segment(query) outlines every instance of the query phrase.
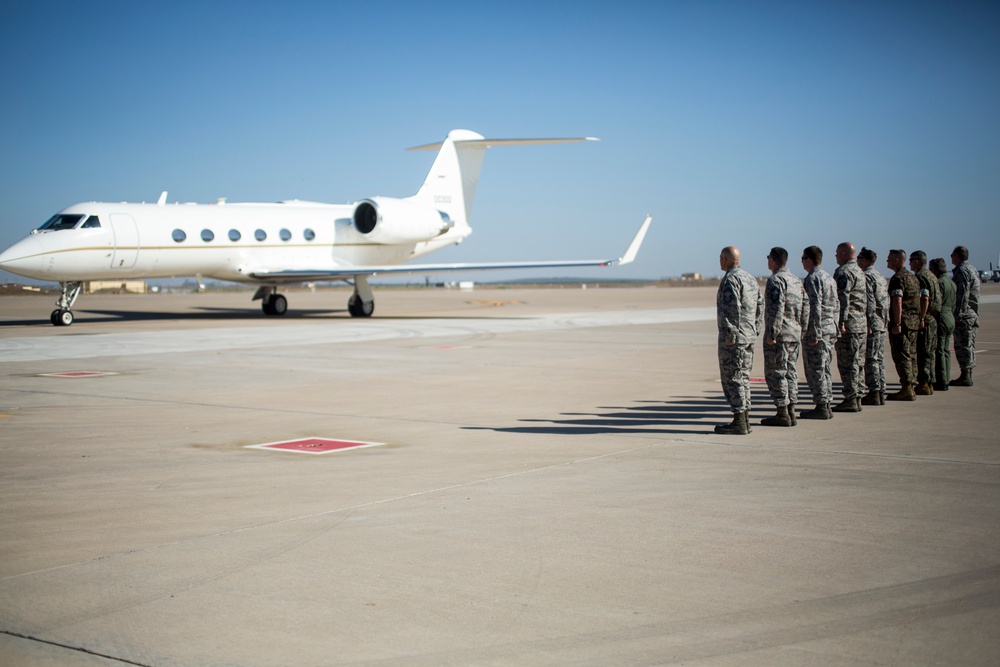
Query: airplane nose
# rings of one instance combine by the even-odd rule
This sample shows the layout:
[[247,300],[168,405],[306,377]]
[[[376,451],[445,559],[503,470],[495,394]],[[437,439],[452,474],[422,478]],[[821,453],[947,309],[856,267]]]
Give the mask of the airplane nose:
[[0,268],[11,273],[32,278],[42,278],[42,272],[44,264],[41,245],[35,237],[27,237],[0,253]]

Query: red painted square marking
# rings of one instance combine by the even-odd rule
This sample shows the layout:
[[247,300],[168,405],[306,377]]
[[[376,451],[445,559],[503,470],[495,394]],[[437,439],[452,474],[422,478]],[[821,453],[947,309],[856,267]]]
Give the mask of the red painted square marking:
[[106,376],[117,375],[118,373],[113,372],[91,371],[68,371],[66,372],[46,373],[38,374],[38,376],[43,377],[77,378]]
[[750,383],[766,383],[766,378],[760,377],[750,377],[749,380]]
[[245,446],[249,448],[266,449],[312,454],[323,454],[345,450],[380,446],[386,443],[356,441],[318,438],[305,438],[303,439]]

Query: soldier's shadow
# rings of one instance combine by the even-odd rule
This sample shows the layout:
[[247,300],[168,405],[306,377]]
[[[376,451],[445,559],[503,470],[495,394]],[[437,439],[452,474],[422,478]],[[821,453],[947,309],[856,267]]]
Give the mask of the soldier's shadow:
[[[713,434],[715,425],[730,422],[733,413],[720,389],[699,396],[679,396],[664,400],[635,400],[631,405],[598,407],[591,412],[563,412],[558,419],[519,419],[519,425],[490,427],[476,426],[462,427],[466,430],[490,430],[503,433],[549,435],[573,435],[641,433],[676,434]],[[753,383],[751,387],[751,423],[759,423],[759,419],[776,413],[765,383]],[[814,405],[807,383],[799,382],[798,387],[799,401],[796,406],[797,413]],[[841,394],[841,383],[834,382],[834,403],[839,402]]]

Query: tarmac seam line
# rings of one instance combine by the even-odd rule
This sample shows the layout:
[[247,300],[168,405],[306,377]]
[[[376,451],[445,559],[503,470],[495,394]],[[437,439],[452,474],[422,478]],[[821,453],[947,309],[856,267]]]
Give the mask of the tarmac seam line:
[[69,645],[11,631],[0,629],[0,634],[8,635],[12,637],[49,645],[94,656],[108,659],[113,661],[135,666],[140,667],[153,667],[145,663],[141,663],[75,646]]

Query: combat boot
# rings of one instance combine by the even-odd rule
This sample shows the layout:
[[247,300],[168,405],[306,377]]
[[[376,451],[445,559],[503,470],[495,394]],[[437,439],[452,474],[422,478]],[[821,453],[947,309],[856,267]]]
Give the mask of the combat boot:
[[970,387],[973,386],[972,375],[972,368],[962,368],[960,377],[950,382],[950,386]]
[[886,403],[886,393],[884,390],[879,392],[879,405],[884,406]]
[[949,385],[946,381],[942,380],[938,380],[938,381],[934,383],[933,387],[934,391],[949,391]]
[[833,416],[828,403],[823,403],[817,405],[814,409],[803,412],[801,416],[802,419],[806,419],[827,420],[832,419]]
[[733,420],[730,424],[724,425],[715,425],[714,432],[718,434],[726,434],[745,435],[749,433],[746,415],[748,413],[740,411],[734,414]]
[[928,383],[924,382],[917,385],[914,391],[916,395],[923,396],[928,396],[933,394],[934,390]]
[[912,385],[903,385],[899,391],[893,394],[886,396],[887,400],[898,401],[916,401],[916,395]]
[[793,425],[789,414],[788,406],[777,406],[777,411],[775,416],[762,419],[761,424],[767,426],[776,426],[789,427]]
[[881,401],[880,392],[876,391],[872,391],[867,394],[861,399],[861,404],[869,406],[878,406],[882,404]]
[[743,412],[744,422],[746,426],[747,433],[752,433],[752,429],[750,421],[750,411],[748,410]]
[[797,420],[795,410],[795,404],[790,402],[787,409],[788,411],[788,415],[790,420],[791,426],[797,425]]
[[833,411],[838,412],[860,412],[861,410],[857,397],[853,396],[852,397],[846,398],[836,406],[832,408]]

